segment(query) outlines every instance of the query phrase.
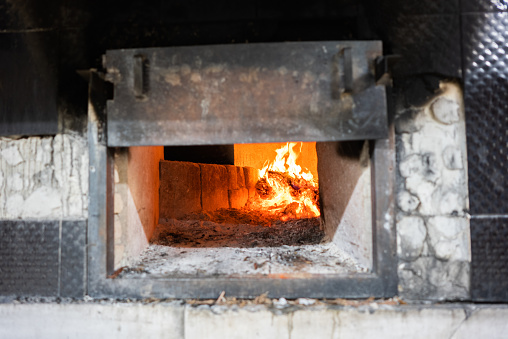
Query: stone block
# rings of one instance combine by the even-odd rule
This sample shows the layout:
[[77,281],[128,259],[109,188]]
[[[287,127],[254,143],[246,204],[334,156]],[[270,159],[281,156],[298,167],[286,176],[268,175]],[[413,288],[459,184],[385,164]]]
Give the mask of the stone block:
[[428,219],[428,223],[429,243],[434,252],[435,256],[439,259],[444,260],[454,260],[469,261],[471,260],[469,232],[469,224],[466,218],[458,217],[451,217],[437,216]]
[[228,187],[229,187],[228,178],[228,172],[225,165],[198,164],[201,170],[202,205],[203,210],[208,211],[212,211],[221,208],[229,208]]
[[248,198],[250,199],[255,197],[257,193],[256,189],[252,187],[250,188],[248,188]]
[[87,216],[88,200],[88,177],[89,165],[86,138],[79,136],[60,134],[53,137],[33,137],[11,140],[6,138],[0,141],[0,195],[0,218],[51,219],[56,219],[64,217],[79,218]]
[[[160,218],[178,218],[189,213],[201,211],[201,170],[200,165],[188,162],[166,161],[160,161]],[[211,176],[210,171],[206,171],[207,178]]]
[[454,146],[449,146],[444,149],[444,150],[442,154],[443,160],[443,162],[446,167],[447,168],[451,170],[456,170],[463,169],[463,162],[464,164],[462,153],[460,149]]
[[397,236],[398,254],[400,258],[410,261],[419,257],[422,252],[427,232],[422,217],[403,217],[397,224]]
[[420,257],[414,261],[400,264],[398,268],[399,284],[399,296],[405,299],[412,300],[462,300],[470,298],[469,288],[470,282],[470,263],[465,261],[447,261],[439,260],[434,257]]
[[406,191],[401,191],[397,196],[397,203],[400,209],[403,211],[408,213],[414,211],[418,207],[420,203],[419,199],[415,196]]
[[437,98],[431,106],[431,108],[434,116],[436,120],[444,124],[450,124],[458,122],[460,119],[459,104],[456,102],[443,97]]
[[237,180],[237,184],[239,188],[243,188],[246,187],[245,180],[244,170],[243,167],[235,166],[236,168],[237,173],[236,176]]
[[25,201],[23,205],[23,215],[31,215],[35,218],[48,218],[56,215],[60,215],[63,210],[61,193],[57,189],[50,187],[43,186],[37,189],[30,194]]
[[0,154],[10,166],[16,166],[23,162],[24,161],[17,147],[15,146],[10,146],[10,147],[3,149],[0,153]]
[[229,206],[232,208],[240,208],[244,207],[249,197],[249,190],[245,188],[241,188],[234,190],[230,190],[228,191],[229,201]]
[[227,181],[228,187],[227,185],[228,190],[235,190],[239,188],[238,184],[237,175],[237,167],[233,165],[225,165],[225,167],[227,171],[227,175],[228,177]]
[[259,178],[259,170],[255,168],[251,167],[243,167],[245,184],[247,188],[254,188]]

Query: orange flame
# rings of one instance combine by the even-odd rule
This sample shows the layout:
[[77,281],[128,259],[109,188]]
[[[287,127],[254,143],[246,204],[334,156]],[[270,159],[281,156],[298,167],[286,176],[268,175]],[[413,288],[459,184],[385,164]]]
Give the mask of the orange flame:
[[291,142],[276,150],[276,156],[274,160],[266,165],[261,169],[257,189],[259,196],[250,204],[258,208],[269,211],[274,214],[279,214],[282,220],[287,220],[291,218],[303,218],[316,217],[320,215],[320,211],[318,205],[318,185],[312,174],[308,169],[302,170],[301,166],[297,165],[296,161],[300,154],[303,145],[300,141],[299,149],[295,151],[296,142]]

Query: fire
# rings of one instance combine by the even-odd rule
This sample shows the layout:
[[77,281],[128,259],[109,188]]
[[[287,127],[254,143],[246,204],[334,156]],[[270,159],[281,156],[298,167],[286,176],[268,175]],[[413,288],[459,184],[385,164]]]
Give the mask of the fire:
[[309,170],[304,170],[295,163],[301,152],[303,143],[290,142],[276,150],[276,158],[264,166],[260,171],[260,176],[256,188],[258,195],[250,203],[251,207],[264,210],[279,216],[281,220],[285,221],[294,218],[308,218],[320,216],[319,203],[318,183]]

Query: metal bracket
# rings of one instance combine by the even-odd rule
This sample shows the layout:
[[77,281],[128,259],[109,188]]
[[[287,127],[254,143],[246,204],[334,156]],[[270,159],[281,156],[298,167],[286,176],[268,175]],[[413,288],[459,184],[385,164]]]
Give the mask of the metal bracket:
[[386,56],[380,56],[375,59],[375,79],[377,85],[387,85],[392,86],[392,70],[394,65],[401,59],[401,55],[388,55]]

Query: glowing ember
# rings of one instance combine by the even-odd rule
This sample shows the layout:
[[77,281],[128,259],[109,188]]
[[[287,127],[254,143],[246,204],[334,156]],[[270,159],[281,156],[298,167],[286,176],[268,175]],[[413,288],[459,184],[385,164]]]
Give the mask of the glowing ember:
[[311,172],[306,169],[302,170],[301,166],[296,164],[296,160],[300,154],[303,143],[299,143],[298,151],[293,150],[298,143],[292,142],[276,150],[277,155],[274,161],[267,164],[264,168],[260,170],[260,177],[256,187],[258,195],[250,201],[250,207],[260,209],[279,216],[284,221],[293,218],[310,218],[320,216],[318,185]]

